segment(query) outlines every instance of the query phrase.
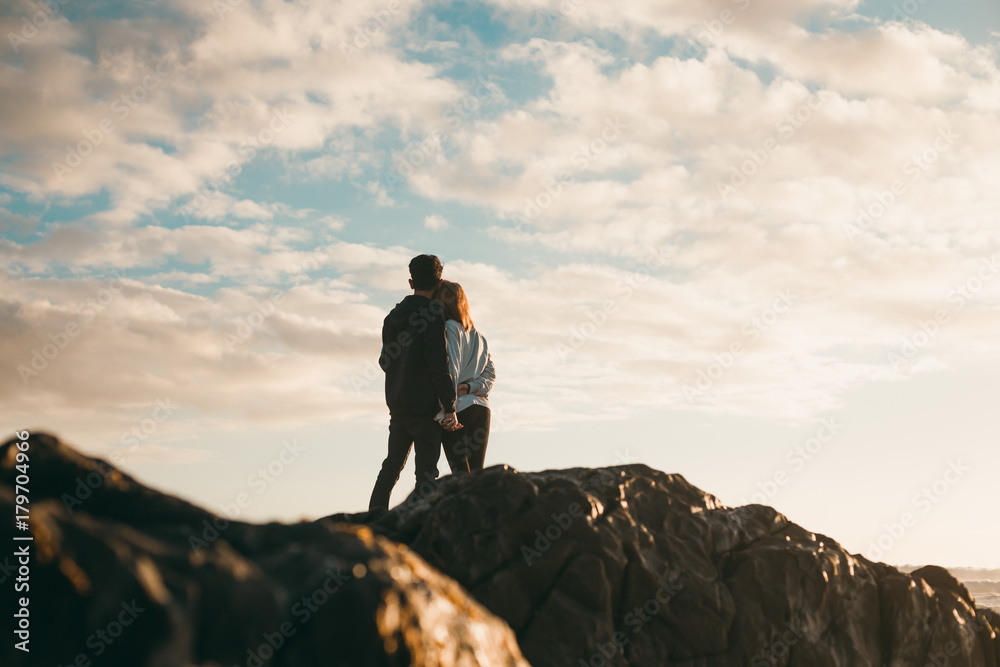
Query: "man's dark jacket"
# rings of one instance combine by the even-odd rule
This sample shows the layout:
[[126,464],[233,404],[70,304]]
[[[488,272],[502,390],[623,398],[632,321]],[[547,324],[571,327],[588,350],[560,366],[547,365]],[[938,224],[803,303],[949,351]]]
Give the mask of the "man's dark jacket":
[[424,296],[411,295],[404,298],[385,318],[382,331],[382,352],[378,363],[386,373],[385,394],[390,413],[396,415],[435,415],[443,405],[446,413],[455,412],[456,392],[448,361],[445,328],[441,305]]

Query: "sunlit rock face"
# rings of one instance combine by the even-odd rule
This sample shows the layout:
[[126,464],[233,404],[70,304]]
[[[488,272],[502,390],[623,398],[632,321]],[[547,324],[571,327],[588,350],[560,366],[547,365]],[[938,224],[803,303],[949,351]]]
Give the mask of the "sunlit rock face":
[[[31,536],[30,590],[14,593],[15,574],[1,575],[0,602],[8,627],[16,596],[30,596],[30,654],[15,648],[9,632],[0,647],[0,664],[33,666],[108,665],[127,667],[245,666],[406,666],[412,664],[442,667],[465,665],[527,666],[509,628],[446,576],[433,569],[407,547],[395,544],[365,527],[325,522],[254,525],[228,521],[178,499],[149,489],[104,462],[85,457],[49,436],[30,438],[30,531],[20,531],[9,518],[0,524],[0,542],[14,544],[13,536]],[[17,474],[16,448],[9,442],[0,449],[0,515],[13,518]]]
[[[401,505],[369,525],[393,541],[406,543],[431,565],[452,577],[513,628],[526,658],[534,665],[696,666],[921,667],[926,664],[993,667],[1000,662],[999,615],[976,607],[967,590],[942,568],[924,568],[909,575],[848,553],[834,540],[799,527],[769,507],[754,505],[732,510],[680,477],[634,465],[602,469],[575,469],[523,474],[500,465],[473,476],[444,479],[437,489],[419,490]],[[370,521],[367,516],[337,516],[341,520]]]

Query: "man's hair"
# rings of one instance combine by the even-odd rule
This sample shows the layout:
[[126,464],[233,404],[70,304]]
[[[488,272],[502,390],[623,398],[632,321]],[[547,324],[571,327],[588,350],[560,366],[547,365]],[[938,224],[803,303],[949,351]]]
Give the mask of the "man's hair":
[[423,291],[432,290],[436,288],[440,282],[443,270],[443,266],[440,261],[436,256],[423,254],[413,258],[409,264],[409,269],[414,289]]

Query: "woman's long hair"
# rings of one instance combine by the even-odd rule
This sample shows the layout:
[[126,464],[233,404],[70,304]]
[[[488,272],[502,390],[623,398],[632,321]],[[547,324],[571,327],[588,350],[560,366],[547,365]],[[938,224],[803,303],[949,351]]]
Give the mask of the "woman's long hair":
[[469,304],[465,293],[460,284],[446,280],[442,280],[436,289],[433,298],[443,305],[446,319],[454,320],[460,323],[465,331],[470,331],[475,327],[469,311]]

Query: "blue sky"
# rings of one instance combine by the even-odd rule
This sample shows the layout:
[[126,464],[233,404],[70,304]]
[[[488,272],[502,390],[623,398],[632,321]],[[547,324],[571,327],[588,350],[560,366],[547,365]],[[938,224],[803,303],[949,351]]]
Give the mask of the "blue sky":
[[[1000,8],[981,2],[730,1],[605,3],[502,0],[481,3],[175,2],[66,4],[55,16],[24,0],[1,9],[0,121],[1,399],[10,428],[50,429],[89,453],[113,458],[144,481],[217,509],[250,488],[254,500],[244,517],[294,519],[363,509],[384,451],[387,417],[376,370],[381,318],[406,292],[406,263],[415,253],[436,252],[468,292],[477,325],[489,340],[498,371],[489,461],[527,470],[640,462],[681,475],[732,505],[761,500],[877,561],[998,567],[989,510],[1000,498],[989,477],[999,464],[991,399],[1000,360],[995,339],[1000,300],[996,181],[1000,173],[1000,77],[997,54]],[[291,463],[273,463],[292,439],[303,449]],[[398,503],[412,487],[412,462],[392,497]],[[269,463],[280,474],[257,486]],[[891,529],[909,515],[901,538]]]

